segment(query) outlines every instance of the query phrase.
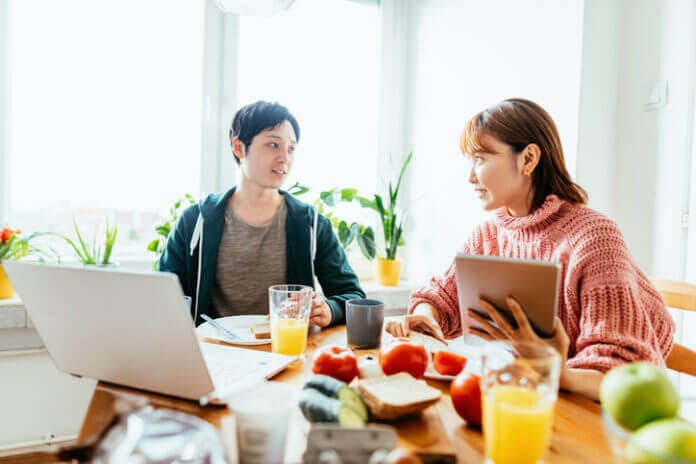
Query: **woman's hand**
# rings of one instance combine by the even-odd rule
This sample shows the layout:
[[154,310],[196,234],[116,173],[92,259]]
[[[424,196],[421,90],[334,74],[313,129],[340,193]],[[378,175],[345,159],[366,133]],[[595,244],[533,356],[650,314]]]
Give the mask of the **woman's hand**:
[[515,330],[500,313],[495,306],[480,298],[479,303],[487,312],[497,327],[471,309],[467,311],[468,316],[478,322],[483,329],[469,327],[468,332],[488,340],[496,340],[509,341],[513,343],[518,342],[545,343],[556,349],[562,357],[562,367],[564,367],[568,352],[569,344],[569,339],[560,318],[556,317],[554,337],[548,338],[541,338],[534,331],[526,315],[517,301],[512,297],[507,297],[506,302],[518,326]]
[[447,343],[441,328],[437,322],[430,316],[423,314],[411,314],[397,320],[389,321],[386,327],[387,332],[396,337],[407,337],[412,329],[428,334],[445,343]]
[[312,297],[310,318],[309,322],[317,325],[321,327],[326,327],[332,322],[332,315],[331,310],[328,304],[320,293],[313,293]]

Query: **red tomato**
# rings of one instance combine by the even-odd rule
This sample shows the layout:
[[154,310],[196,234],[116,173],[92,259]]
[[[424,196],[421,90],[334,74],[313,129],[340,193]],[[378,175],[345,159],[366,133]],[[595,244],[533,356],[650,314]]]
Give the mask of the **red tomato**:
[[312,371],[315,374],[322,374],[327,375],[347,383],[351,382],[358,374],[358,367],[356,355],[349,348],[336,345],[327,345],[318,349],[313,360]]
[[433,361],[434,370],[443,375],[451,375],[455,376],[463,370],[467,362],[467,358],[448,351],[441,350],[435,353]]
[[470,425],[480,426],[482,414],[480,383],[480,377],[468,372],[461,372],[452,382],[450,388],[450,395],[455,409],[460,416]]
[[428,363],[428,353],[423,345],[408,338],[403,337],[399,337],[383,345],[380,351],[380,365],[385,375],[391,375],[400,372],[406,372],[416,378],[421,378],[426,370]]

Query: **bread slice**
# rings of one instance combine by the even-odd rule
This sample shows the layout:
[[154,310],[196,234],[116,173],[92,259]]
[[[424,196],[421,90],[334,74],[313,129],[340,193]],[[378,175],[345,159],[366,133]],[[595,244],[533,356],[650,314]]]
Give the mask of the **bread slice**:
[[270,338],[271,334],[270,323],[265,323],[263,324],[257,324],[253,325],[250,329],[255,338],[258,339]]
[[382,419],[392,419],[406,415],[417,413],[438,401],[442,394],[439,390],[428,386],[425,382],[417,380],[408,373],[402,372],[388,377],[361,379],[358,384],[358,390],[373,416]]

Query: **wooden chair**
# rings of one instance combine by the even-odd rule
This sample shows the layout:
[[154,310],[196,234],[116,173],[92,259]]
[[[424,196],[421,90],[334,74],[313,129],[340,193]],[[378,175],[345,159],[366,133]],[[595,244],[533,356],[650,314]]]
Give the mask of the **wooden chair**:
[[[667,307],[677,309],[696,312],[696,285],[684,282],[653,278],[652,282],[655,287],[661,294],[665,302]],[[673,370],[691,375],[696,377],[696,352],[681,344],[675,343],[673,348],[666,360],[667,367]]]

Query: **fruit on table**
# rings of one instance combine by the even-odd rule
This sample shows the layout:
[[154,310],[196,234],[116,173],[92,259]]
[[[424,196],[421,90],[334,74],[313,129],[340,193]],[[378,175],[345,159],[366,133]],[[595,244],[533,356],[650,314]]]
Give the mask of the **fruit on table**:
[[480,426],[482,419],[482,411],[480,381],[480,377],[469,372],[461,372],[452,382],[450,386],[450,396],[456,411],[469,425]]
[[344,427],[352,427],[357,428],[365,426],[365,422],[361,416],[351,407],[336,398],[331,398],[312,388],[304,388],[300,396],[299,407],[306,419],[311,422],[320,422],[337,423]]
[[616,422],[627,429],[634,430],[647,423],[658,419],[675,417],[679,408],[679,396],[663,369],[646,362],[636,362],[627,364],[614,368],[605,375],[600,387],[600,398],[602,406],[613,418]]
[[324,395],[333,399],[337,399],[354,410],[362,420],[363,422],[367,422],[368,414],[367,408],[359,394],[345,383],[334,378],[324,375],[315,375],[304,385],[304,389],[313,389],[318,391]]
[[463,370],[467,362],[467,358],[452,352],[442,350],[435,353],[433,360],[433,368],[439,373],[443,375],[457,375]]
[[359,373],[357,359],[355,355],[350,348],[337,345],[329,345],[318,348],[314,357],[312,368],[313,374],[323,374],[348,383],[352,381]]
[[380,352],[380,365],[385,375],[390,375],[402,372],[406,372],[417,379],[423,377],[428,364],[428,353],[423,344],[414,341],[405,337],[398,337],[382,345]]
[[692,463],[696,462],[696,426],[680,419],[675,418],[658,420],[648,423],[632,435],[625,451],[625,457],[628,464],[653,464]]

